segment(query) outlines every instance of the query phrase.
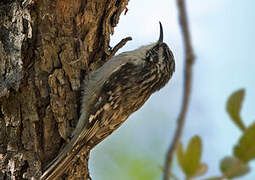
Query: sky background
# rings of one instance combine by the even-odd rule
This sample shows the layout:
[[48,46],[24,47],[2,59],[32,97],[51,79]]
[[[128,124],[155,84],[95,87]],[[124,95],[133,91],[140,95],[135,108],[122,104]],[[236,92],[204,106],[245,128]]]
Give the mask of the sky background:
[[[191,100],[181,141],[186,145],[189,139],[194,135],[201,135],[203,144],[203,150],[202,161],[208,164],[208,172],[202,178],[220,175],[219,162],[223,157],[231,155],[233,146],[238,142],[241,132],[230,120],[225,109],[226,102],[231,93],[241,88],[245,88],[246,92],[242,112],[242,116],[246,125],[250,125],[255,119],[254,103],[255,97],[254,84],[255,70],[255,54],[254,37],[255,27],[254,21],[255,15],[255,0],[187,0],[187,6],[193,46],[196,56],[194,67],[194,79],[193,79]],[[101,143],[92,151],[90,162],[91,176],[97,180],[130,180],[143,179],[136,174],[149,174],[150,179],[162,179],[160,167],[163,165],[166,152],[175,131],[177,117],[181,106],[183,82],[183,44],[178,21],[178,11],[174,0],[160,0],[156,1],[140,0],[129,0],[127,15],[122,14],[118,25],[115,29],[115,33],[111,38],[112,47],[128,35],[134,39],[118,52],[127,51],[157,41],[159,34],[159,26],[158,21],[162,22],[164,30],[164,40],[173,51],[176,62],[176,71],[173,77],[166,87],[152,96],[140,110],[135,113],[126,121],[122,127]],[[255,163],[250,163],[253,172],[240,179],[244,180],[255,180]],[[175,159],[173,171],[177,176],[184,179]]]

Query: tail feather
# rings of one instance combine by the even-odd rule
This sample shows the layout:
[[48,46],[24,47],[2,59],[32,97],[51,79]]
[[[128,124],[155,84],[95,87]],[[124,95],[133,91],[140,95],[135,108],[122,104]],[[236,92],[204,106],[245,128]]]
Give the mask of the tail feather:
[[49,164],[47,169],[46,170],[40,178],[42,180],[52,180],[58,177],[65,172],[67,168],[70,167],[72,160],[76,154],[77,153],[70,153],[68,152],[72,151],[73,143],[70,142],[70,143],[66,145],[66,146],[60,154]]
[[[72,166],[72,164],[76,161],[78,156],[81,152],[88,141],[94,136],[97,131],[96,129],[100,128],[99,127],[99,123],[97,120],[93,126],[93,127],[88,130],[84,128],[78,136],[78,134],[74,137],[72,138],[71,142],[64,147],[64,148],[56,158],[49,164],[47,169],[46,170],[40,178],[40,180],[53,180],[62,175],[68,168]],[[90,151],[90,148],[88,147],[87,151]]]

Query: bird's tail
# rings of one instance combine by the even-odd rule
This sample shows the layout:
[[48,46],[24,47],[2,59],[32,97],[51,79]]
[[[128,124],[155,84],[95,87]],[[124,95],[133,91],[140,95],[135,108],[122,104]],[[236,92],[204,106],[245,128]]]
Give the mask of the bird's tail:
[[40,178],[40,180],[51,180],[55,179],[64,173],[67,169],[73,162],[77,153],[78,149],[77,150],[73,149],[74,145],[74,141],[73,143],[71,139],[71,142],[64,147],[64,148],[56,158],[47,166],[46,170]]
[[47,166],[46,170],[40,178],[40,180],[53,180],[60,176],[70,167],[71,167],[74,162],[78,159],[78,155],[87,151],[85,154],[90,151],[91,147],[86,146],[88,141],[95,135],[96,131],[95,131],[99,126],[99,122],[97,121],[89,130],[83,127],[84,124],[80,125],[84,128],[78,128],[76,129],[77,133],[75,133],[73,138],[71,140],[64,148],[54,160]]

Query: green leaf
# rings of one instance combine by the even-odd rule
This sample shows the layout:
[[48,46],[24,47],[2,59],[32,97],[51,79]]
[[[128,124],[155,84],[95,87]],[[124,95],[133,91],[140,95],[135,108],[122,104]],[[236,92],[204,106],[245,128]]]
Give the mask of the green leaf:
[[246,127],[245,126],[240,116],[240,113],[244,96],[245,92],[245,90],[244,89],[240,89],[232,94],[229,98],[227,102],[227,104],[226,109],[229,115],[235,124],[243,131],[244,131]]
[[154,180],[159,178],[160,176],[160,171],[158,167],[158,162],[152,159],[150,159],[150,156],[146,156],[146,155],[142,157],[136,155],[128,152],[123,154],[123,153],[118,154],[118,152],[115,152],[113,156],[114,161],[116,166],[118,170],[114,173],[114,177],[108,179],[112,179],[131,180],[129,179],[136,180]]
[[178,144],[177,151],[177,156],[179,164],[185,174],[188,178],[195,176],[199,171],[201,167],[200,161],[201,157],[202,149],[202,145],[201,140],[199,136],[194,136],[190,141],[187,148],[186,152],[183,151],[182,143],[181,142]]
[[234,147],[234,153],[235,157],[239,158],[239,159],[245,163],[255,158],[255,123],[252,124],[252,125],[247,128],[244,132],[242,136],[239,140],[238,144]]
[[157,178],[157,172],[158,170],[155,162],[147,159],[135,159],[137,160],[133,160],[133,161],[130,165],[129,169],[127,169],[128,177],[133,180],[152,180]]
[[233,172],[227,176],[229,177],[227,178],[235,178],[243,176],[249,172],[250,170],[250,166],[249,168],[248,164],[243,164],[238,158],[234,157],[226,157],[222,159],[220,166],[221,172],[224,174],[231,172]]
[[207,178],[204,180],[218,180],[222,177],[212,177],[211,178]]

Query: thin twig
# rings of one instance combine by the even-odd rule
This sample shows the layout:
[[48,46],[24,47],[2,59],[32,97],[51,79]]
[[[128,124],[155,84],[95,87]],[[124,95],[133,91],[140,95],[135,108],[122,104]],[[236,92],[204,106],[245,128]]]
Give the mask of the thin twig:
[[111,51],[110,55],[106,58],[109,59],[113,56],[114,56],[117,51],[125,45],[128,41],[132,40],[132,38],[131,37],[127,37],[127,38],[122,39]]
[[[174,180],[179,180],[179,178],[175,175],[169,172],[168,171],[169,176]],[[164,167],[163,166],[159,166],[160,170],[163,171]]]
[[183,36],[183,39],[185,47],[185,58],[184,79],[184,83],[183,98],[182,107],[177,123],[177,129],[175,133],[173,141],[170,146],[167,153],[165,161],[164,174],[164,180],[169,180],[169,172],[174,154],[177,144],[181,136],[185,120],[185,118],[188,107],[191,91],[192,71],[192,65],[195,58],[193,51],[192,45],[191,44],[191,40],[189,31],[187,15],[186,11],[185,0],[177,0],[177,4],[179,9],[179,18],[182,32]]

